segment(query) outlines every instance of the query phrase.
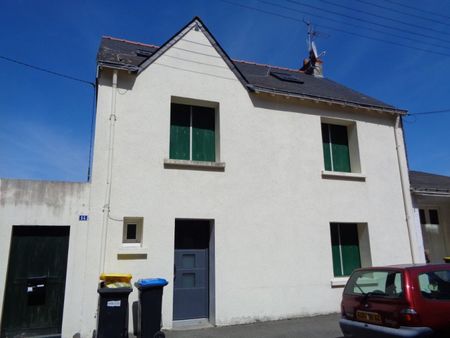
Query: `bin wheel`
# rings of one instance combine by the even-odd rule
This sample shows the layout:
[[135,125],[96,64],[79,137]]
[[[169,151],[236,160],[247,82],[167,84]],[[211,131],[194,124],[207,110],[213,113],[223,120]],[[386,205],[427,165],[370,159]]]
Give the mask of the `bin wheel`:
[[164,335],[166,334],[161,331],[159,331],[155,333],[153,337],[154,338],[163,338],[167,337]]

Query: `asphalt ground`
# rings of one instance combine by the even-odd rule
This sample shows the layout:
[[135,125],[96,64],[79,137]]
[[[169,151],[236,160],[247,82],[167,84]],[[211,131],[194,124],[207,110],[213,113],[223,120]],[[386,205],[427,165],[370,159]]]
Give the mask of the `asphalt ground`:
[[167,338],[215,338],[219,337],[228,338],[318,338],[343,338],[338,322],[341,314],[330,314],[311,317],[307,317],[285,320],[265,322],[259,322],[251,324],[229,326],[223,327],[218,327],[190,330],[165,331]]

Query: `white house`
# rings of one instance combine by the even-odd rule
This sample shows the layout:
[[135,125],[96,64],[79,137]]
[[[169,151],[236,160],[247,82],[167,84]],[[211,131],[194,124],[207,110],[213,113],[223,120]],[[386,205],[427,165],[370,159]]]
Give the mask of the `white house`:
[[[6,300],[16,285],[32,288],[38,277],[45,278],[50,294],[52,275],[34,276],[33,269],[39,264],[64,267],[60,273],[57,309],[62,321],[49,323],[53,334],[61,332],[63,337],[91,337],[95,326],[98,278],[101,272],[131,272],[134,280],[147,277],[163,277],[169,281],[163,300],[163,326],[168,329],[187,323],[205,323],[225,325],[337,312],[343,285],[351,271],[356,267],[424,261],[419,228],[414,221],[401,122],[404,111],[354,91],[323,77],[315,71],[320,61],[310,60],[309,68],[302,71],[233,60],[227,55],[199,18],[194,19],[160,47],[108,37],[103,37],[98,55],[98,94],[92,180],[86,184],[52,183],[2,180],[0,200],[0,295]],[[11,306],[4,300],[2,310],[2,332],[37,332],[28,317],[26,305],[16,321],[10,318]],[[51,241],[57,250],[29,259],[22,269],[14,269],[19,249]],[[130,304],[138,299],[136,290],[130,296]],[[14,284],[13,276],[23,284]],[[57,263],[48,262],[62,256]]]
[[413,204],[416,217],[416,222],[420,225],[422,232],[424,250],[426,254],[427,261],[434,263],[442,263],[444,258],[450,256],[450,177],[428,173],[415,171],[410,171],[411,192],[413,199]]

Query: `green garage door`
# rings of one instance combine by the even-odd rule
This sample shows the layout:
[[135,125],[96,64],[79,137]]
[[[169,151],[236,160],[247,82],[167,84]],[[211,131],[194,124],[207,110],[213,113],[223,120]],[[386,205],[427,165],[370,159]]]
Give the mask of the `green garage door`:
[[14,226],[12,235],[5,292],[3,306],[1,330],[1,337],[25,337],[42,336],[51,337],[60,335],[62,322],[69,236],[69,226]]

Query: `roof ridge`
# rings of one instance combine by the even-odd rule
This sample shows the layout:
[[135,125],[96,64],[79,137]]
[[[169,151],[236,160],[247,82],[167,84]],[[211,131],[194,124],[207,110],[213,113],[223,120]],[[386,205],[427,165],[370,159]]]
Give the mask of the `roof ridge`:
[[286,70],[295,72],[304,73],[304,72],[298,69],[294,69],[286,67],[276,66],[268,64],[264,64],[251,61],[241,60],[236,59],[232,59],[232,61],[237,62],[243,63],[256,65],[268,67],[282,70]]
[[126,39],[118,38],[110,36],[102,36],[102,38],[118,41],[124,42],[132,44],[146,46],[150,47],[159,48],[160,46],[155,45],[151,44],[143,43],[135,41],[128,40]]

